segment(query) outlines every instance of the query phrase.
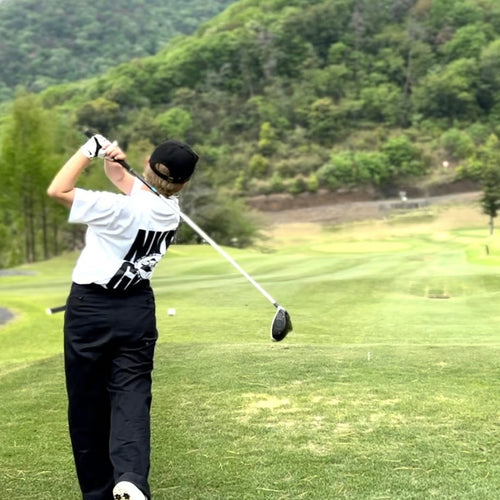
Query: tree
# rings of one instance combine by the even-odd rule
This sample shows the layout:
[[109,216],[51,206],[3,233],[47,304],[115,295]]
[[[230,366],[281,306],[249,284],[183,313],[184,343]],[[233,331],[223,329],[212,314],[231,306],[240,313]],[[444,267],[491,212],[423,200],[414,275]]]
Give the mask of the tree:
[[108,134],[111,129],[117,124],[120,108],[116,102],[100,97],[93,101],[87,102],[78,109],[76,113],[78,123],[83,126],[92,128],[104,135]]
[[[3,180],[3,187],[0,199],[3,217],[3,223],[11,232],[9,237],[10,245],[17,245],[23,240],[24,256],[17,252],[15,260],[8,263],[12,265],[23,261],[33,262],[42,258],[48,258],[50,254],[49,241],[49,222],[52,210],[46,195],[46,189],[52,175],[55,162],[55,146],[52,133],[53,120],[41,107],[34,95],[22,92],[15,100],[9,120],[3,135],[2,148],[2,156],[0,160],[0,174]],[[5,253],[7,243],[5,241],[3,245]]]
[[400,89],[394,85],[390,84],[382,84],[375,87],[365,87],[361,92],[361,100],[363,104],[363,114],[369,119],[376,122],[384,122],[392,126],[397,125],[404,122],[404,97]]
[[[215,240],[220,244],[244,247],[253,243],[255,239],[259,237],[257,219],[256,215],[250,211],[242,199],[236,199],[230,193],[222,191],[216,191],[205,172],[199,171],[196,175],[196,182],[181,194],[181,205],[183,212],[187,214]],[[180,243],[199,243],[203,240],[186,224],[181,224],[175,240]]]
[[258,144],[258,148],[260,152],[264,155],[270,155],[276,151],[278,144],[276,140],[276,131],[269,122],[264,122],[261,126]]
[[341,126],[340,117],[340,111],[338,107],[331,98],[327,97],[316,100],[311,106],[308,117],[309,129],[312,137],[321,144],[327,144],[335,141],[339,135]]
[[400,135],[393,137],[386,141],[382,147],[382,152],[386,154],[390,165],[393,170],[393,179],[400,179],[405,177],[418,176],[423,175],[424,171],[424,166],[421,157],[421,152],[406,135]]
[[[144,58],[159,51],[172,38],[182,33],[192,33],[204,21],[219,13],[235,0],[168,0],[103,0],[99,3],[87,4],[74,0],[68,0],[63,4],[57,0],[25,0],[18,2],[0,1],[0,30],[2,42],[0,53],[0,80],[11,90],[21,83],[31,91],[39,91],[51,84],[72,81],[104,73],[112,62],[116,64],[136,58]],[[102,12],[120,12],[113,23],[109,23]],[[118,81],[115,88],[118,93],[123,86]],[[0,92],[0,101],[6,95]],[[125,92],[121,95],[126,98]]]
[[322,60],[326,60],[330,46],[341,38],[345,26],[349,23],[350,9],[349,2],[345,0],[338,0],[334,2],[320,2],[315,5],[311,2],[312,4],[288,17],[285,23],[284,30],[284,34],[288,40],[292,40],[298,35],[302,40],[306,40],[315,47],[317,53]]
[[451,121],[455,118],[473,119],[477,116],[479,109],[476,100],[475,78],[477,74],[477,62],[473,59],[458,59],[443,68],[430,73],[415,87],[412,100],[416,110],[437,118],[446,118]]
[[482,190],[482,195],[480,200],[483,212],[490,217],[489,221],[490,233],[492,235],[494,231],[494,220],[497,216],[500,208],[500,142],[495,135],[491,135],[485,145],[480,149],[476,155],[476,163],[480,163],[480,183]]
[[443,149],[446,160],[458,161],[466,158],[472,154],[474,150],[474,142],[467,132],[454,128],[452,128],[445,131],[440,138],[440,144]]
[[497,216],[500,208],[500,165],[496,164],[490,164],[484,170],[481,181],[482,193],[480,201],[483,211],[489,218],[490,235],[493,235],[494,231],[494,220]]
[[267,173],[269,169],[269,160],[261,154],[257,153],[250,158],[248,165],[249,175],[250,178],[258,177],[264,177]]
[[159,125],[161,130],[166,137],[182,139],[186,140],[189,130],[193,127],[193,122],[191,114],[183,108],[177,107],[173,107],[156,117],[156,121]]
[[442,47],[442,51],[445,55],[448,61],[460,58],[478,58],[483,47],[487,45],[488,39],[486,25],[482,24],[475,24],[473,25],[467,25],[457,30],[453,38]]
[[453,28],[458,28],[467,24],[471,24],[477,22],[481,19],[482,15],[481,8],[477,5],[473,5],[477,2],[472,2],[460,0],[434,0],[431,2],[429,23],[436,29],[440,29],[443,27],[449,26]]
[[491,110],[500,100],[500,39],[497,39],[482,50],[479,62],[479,80],[478,99],[482,107],[487,111]]

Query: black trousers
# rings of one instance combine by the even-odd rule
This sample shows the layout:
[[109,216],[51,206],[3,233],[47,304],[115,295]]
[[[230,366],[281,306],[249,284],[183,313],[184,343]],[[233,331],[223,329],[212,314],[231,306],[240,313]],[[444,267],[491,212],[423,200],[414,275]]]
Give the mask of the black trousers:
[[67,302],[64,331],[65,372],[68,397],[68,417],[70,434],[78,479],[84,500],[112,500],[112,489],[117,482],[124,480],[133,482],[147,497],[151,498],[148,480],[150,461],[150,424],[151,390],[154,351],[157,337],[154,296],[149,284],[126,294],[116,295],[96,285],[78,285],[73,283]]

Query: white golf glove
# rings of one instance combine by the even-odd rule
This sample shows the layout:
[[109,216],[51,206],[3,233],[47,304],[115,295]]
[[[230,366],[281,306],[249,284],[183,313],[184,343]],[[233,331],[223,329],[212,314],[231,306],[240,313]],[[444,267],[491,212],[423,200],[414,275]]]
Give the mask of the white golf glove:
[[83,145],[81,146],[80,150],[87,158],[92,159],[96,157],[104,158],[106,153],[106,149],[110,146],[111,142],[103,136],[99,134],[95,134]]

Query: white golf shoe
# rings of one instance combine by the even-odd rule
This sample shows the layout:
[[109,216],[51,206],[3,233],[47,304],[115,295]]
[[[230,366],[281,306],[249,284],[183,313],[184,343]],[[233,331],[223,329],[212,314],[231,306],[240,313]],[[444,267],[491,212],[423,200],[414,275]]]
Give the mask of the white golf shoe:
[[148,500],[146,496],[142,493],[140,489],[132,483],[127,481],[122,481],[117,483],[113,490],[113,498],[116,500]]

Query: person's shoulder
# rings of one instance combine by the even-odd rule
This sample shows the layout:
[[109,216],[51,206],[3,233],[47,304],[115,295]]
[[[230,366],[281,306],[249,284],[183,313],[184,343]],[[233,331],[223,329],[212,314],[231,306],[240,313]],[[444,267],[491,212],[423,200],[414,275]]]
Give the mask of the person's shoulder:
[[109,191],[105,191],[85,189],[78,188],[75,192],[75,198],[79,203],[103,207],[108,206],[126,206],[128,203],[129,196],[119,193]]

